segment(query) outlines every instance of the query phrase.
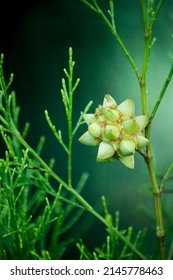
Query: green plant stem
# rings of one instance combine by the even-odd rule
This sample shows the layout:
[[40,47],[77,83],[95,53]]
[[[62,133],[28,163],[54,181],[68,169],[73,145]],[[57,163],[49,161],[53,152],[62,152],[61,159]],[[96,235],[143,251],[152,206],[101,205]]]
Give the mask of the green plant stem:
[[[69,152],[70,156],[68,159],[68,182],[63,181],[45,162],[34,149],[32,149],[26,141],[25,141],[13,122],[11,115],[10,109],[10,105],[9,101],[11,97],[7,95],[7,87],[4,79],[2,79],[3,75],[4,74],[0,75],[0,83],[5,100],[8,100],[8,107],[9,113],[9,117],[7,120],[1,116],[0,117],[3,124],[2,129],[8,133],[12,134],[21,144],[22,146],[26,148],[31,155],[38,161],[43,169],[51,176],[73,196],[83,207],[100,221],[105,224],[108,229],[114,231],[118,238],[122,241],[141,259],[145,259],[145,256],[139,251],[136,248],[126,237],[114,227],[109,225],[105,218],[95,211],[89,203],[72,187],[72,171],[71,167],[72,143],[73,134],[72,127],[72,115],[73,93],[76,87],[72,87],[72,79],[73,77],[72,72],[72,68],[74,65],[71,58],[69,62],[71,69],[70,67],[71,78],[69,82],[69,116],[68,120],[69,134]],[[56,196],[56,192],[51,186],[48,190],[49,194],[50,193],[54,196]],[[71,57],[72,59],[72,52]],[[1,69],[2,71],[2,66]]]
[[[41,165],[46,171],[48,173],[58,182],[66,189],[76,198],[78,202],[80,202],[83,207],[93,215],[100,221],[108,227],[106,228],[110,228],[110,226],[105,219],[100,214],[96,212],[90,204],[73,188],[70,186],[59,177],[44,161],[28,144],[21,136],[20,133],[12,130],[11,132],[20,142],[32,155]],[[134,253],[141,259],[146,259],[144,255],[138,250],[137,250],[135,246],[130,242],[117,230],[113,227],[111,228],[120,239],[121,240],[126,243],[129,248],[131,248]],[[57,195],[52,188],[52,193],[54,192],[54,195]]]
[[[159,187],[156,176],[153,161],[152,149],[151,140],[147,148],[147,156],[146,161],[149,173],[151,179],[153,195],[154,197],[154,201],[156,217],[156,234],[158,241],[159,249],[160,253],[160,257],[161,259],[165,259],[165,238],[164,227],[162,210],[161,197],[161,190]],[[146,136],[150,141],[150,132],[151,126],[149,125],[146,129]]]
[[[151,122],[149,122],[146,128],[145,132],[146,138],[150,141],[147,147],[146,154],[146,162],[148,169],[152,185],[152,189],[154,198],[155,211],[156,215],[156,234],[158,241],[159,246],[160,256],[161,259],[165,259],[165,243],[163,218],[162,209],[161,198],[161,194],[157,180],[154,167],[152,149],[151,138],[150,133],[151,135]],[[142,104],[143,114],[147,115],[148,117],[149,113],[148,107],[147,86],[147,82],[148,64],[150,52],[150,48],[152,36],[152,25],[148,22],[147,15],[147,7],[146,0],[141,0],[143,16],[144,30],[144,50],[143,61],[142,76],[140,85],[141,93]]]
[[68,185],[71,186],[72,186],[72,153],[73,135],[72,119],[73,111],[73,68],[75,63],[74,62],[72,59],[72,48],[70,48],[69,51],[69,77],[68,81],[69,95],[69,104],[68,121],[68,130],[69,138],[68,155]]
[[[109,13],[111,17],[112,22],[109,21],[98,4],[97,0],[92,0],[93,6],[86,0],[82,0],[83,3],[99,15],[105,23],[114,36],[118,42],[134,71],[139,82],[141,95],[142,106],[143,114],[149,116],[148,102],[147,89],[147,78],[149,57],[152,44],[152,31],[153,25],[156,20],[158,14],[164,1],[165,0],[160,0],[155,11],[154,10],[154,1],[150,1],[147,5],[147,0],[141,0],[143,18],[144,30],[144,51],[143,60],[142,75],[138,70],[124,43],[116,31],[116,27],[114,19],[113,4],[110,0],[110,9]],[[159,98],[155,106],[151,115],[150,120],[147,127],[145,131],[145,135],[150,141],[146,151],[147,152],[142,154],[146,161],[152,185],[152,189],[154,197],[155,205],[156,219],[157,227],[156,232],[159,243],[160,257],[161,259],[165,259],[164,229],[162,213],[161,196],[161,192],[157,180],[153,163],[152,147],[150,134],[151,128],[151,122],[160,104],[165,93],[167,87],[173,74],[173,69],[172,69],[164,86],[161,93]]]
[[150,50],[149,52],[151,38],[152,34],[151,31],[152,30],[147,27],[147,13],[146,0],[141,0],[143,16],[144,32],[144,48],[143,63],[142,72],[142,76],[140,80],[141,97],[142,103],[143,114],[148,115],[148,106],[147,89],[147,79],[148,65]]
[[98,213],[93,209],[89,211],[96,217],[104,224],[105,224],[108,229],[113,231],[118,237],[118,238],[126,244],[139,258],[144,260],[145,259],[147,258],[138,250],[136,248],[131,242],[120,233],[119,234],[119,230],[118,232],[115,227],[109,225],[109,221],[108,223],[105,218],[104,218]]
[[11,74],[10,79],[8,85],[6,85],[3,72],[3,67],[2,67],[4,55],[2,54],[1,53],[0,60],[0,85],[2,89],[3,94],[5,102],[6,112],[7,118],[9,123],[10,121],[10,100],[7,94],[7,91],[11,84],[13,80],[13,76],[15,75]]
[[[150,29],[152,29],[153,25],[155,22],[160,11],[165,0],[160,0],[155,11],[152,16],[152,19],[150,23]],[[151,3],[153,9],[153,7],[154,1]]]
[[111,11],[113,8],[113,2],[111,2],[112,7],[111,7],[110,11],[111,19],[112,22],[109,21],[105,15],[102,10],[99,6],[96,0],[92,0],[95,7],[91,5],[88,1],[84,0],[81,0],[83,3],[97,13],[102,19],[111,32],[118,42],[128,60],[131,66],[135,73],[138,80],[139,82],[140,80],[140,74],[138,69],[130,54],[121,38],[120,37],[116,30],[116,27],[114,17],[114,13],[111,13]]
[[162,181],[160,185],[160,192],[164,191],[163,190],[163,188],[170,175],[173,170],[173,164],[172,162],[168,169],[165,175],[164,176]]
[[161,103],[166,91],[169,84],[172,78],[173,74],[173,64],[172,66],[165,82],[161,91],[158,99],[154,107],[150,116],[150,118],[149,122],[152,122],[153,118],[154,118],[157,111],[159,107],[160,103]]

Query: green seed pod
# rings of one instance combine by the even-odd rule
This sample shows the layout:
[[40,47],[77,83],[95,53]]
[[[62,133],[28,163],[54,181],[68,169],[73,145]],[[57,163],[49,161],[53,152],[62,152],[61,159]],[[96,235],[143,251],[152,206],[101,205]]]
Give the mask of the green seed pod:
[[111,141],[111,143],[113,147],[115,152],[116,152],[119,147],[119,143],[116,141]]
[[117,108],[119,111],[125,115],[130,116],[128,117],[133,117],[134,115],[135,110],[134,108],[134,104],[132,100],[128,99],[126,100],[120,104]]
[[100,141],[92,136],[88,131],[84,133],[79,139],[80,143],[85,144],[83,145],[98,146],[100,142]]
[[141,134],[139,134],[136,136],[137,144],[137,148],[142,148],[148,145],[149,142],[150,141]]
[[103,101],[103,107],[110,106],[108,107],[116,108],[117,104],[113,98],[113,97],[108,94],[106,94]]
[[109,140],[115,140],[119,137],[120,133],[119,129],[114,125],[106,125],[104,132],[105,133],[105,137]]
[[136,133],[139,129],[139,127],[137,123],[134,119],[128,119],[122,122],[122,124],[123,128],[125,132],[126,133],[130,135]]
[[117,110],[116,109],[112,109],[108,107],[106,111],[105,110],[105,115],[108,120],[113,122],[118,120],[120,117],[120,116]]
[[134,167],[134,155],[129,155],[131,156],[121,157],[118,159],[127,167],[131,169],[135,168]]
[[99,115],[98,118],[98,122],[101,123],[105,122],[105,116],[103,115]]
[[88,128],[89,133],[94,137],[97,138],[101,136],[101,128],[100,124],[99,124],[95,122],[94,122],[90,124]]
[[94,121],[96,120],[96,118],[95,114],[83,114],[83,117],[85,121],[88,125]]
[[113,160],[118,159],[126,166],[129,168],[134,168],[134,156],[135,150],[139,150],[145,147],[150,142],[144,135],[142,131],[147,125],[148,121],[148,117],[144,115],[136,116],[136,118],[134,114],[135,110],[133,100],[128,99],[123,102],[118,106],[113,98],[108,94],[104,96],[103,106],[96,107],[95,114],[83,114],[83,117],[88,126],[88,131],[82,135],[79,139],[80,142],[86,145],[99,146],[98,150],[97,161],[100,162],[108,162]]
[[97,161],[103,161],[112,157],[115,153],[115,151],[113,147],[111,147],[113,146],[109,144],[104,142],[101,142],[99,146],[97,157]]
[[148,122],[148,117],[145,115],[139,115],[141,116],[137,116],[134,118],[138,125],[141,131],[142,130],[146,127],[146,126]]
[[135,142],[132,140],[127,139],[123,139],[120,143],[119,149],[120,151],[121,156],[126,156],[124,157],[131,155],[133,155],[135,152]]
[[100,107],[96,108],[95,113],[97,116],[105,114],[104,113],[104,108],[102,106],[98,106]]

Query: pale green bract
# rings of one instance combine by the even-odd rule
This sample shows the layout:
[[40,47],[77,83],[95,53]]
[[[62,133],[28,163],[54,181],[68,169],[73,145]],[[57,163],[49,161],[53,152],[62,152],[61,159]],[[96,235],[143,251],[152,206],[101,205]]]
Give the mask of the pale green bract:
[[97,162],[108,162],[113,160],[118,159],[127,167],[133,169],[134,167],[134,158],[135,150],[140,150],[146,146],[150,142],[144,135],[143,130],[146,126],[148,122],[148,117],[145,115],[135,116],[135,108],[133,100],[128,99],[118,105],[111,95],[106,94],[104,98],[103,105],[95,109],[95,114],[83,114],[83,117],[88,126],[88,131],[83,134],[78,140],[83,144],[93,146],[99,146],[97,157]]

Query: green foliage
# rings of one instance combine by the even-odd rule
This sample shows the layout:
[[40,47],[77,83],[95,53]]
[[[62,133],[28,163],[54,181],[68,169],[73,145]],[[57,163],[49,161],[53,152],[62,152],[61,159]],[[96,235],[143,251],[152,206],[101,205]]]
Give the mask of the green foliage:
[[[86,6],[99,15],[113,35],[123,51],[135,74],[140,87],[142,113],[149,121],[143,132],[149,143],[145,150],[138,150],[148,169],[155,208],[155,217],[153,223],[156,227],[156,236],[159,242],[159,253],[152,257],[149,251],[145,257],[143,243],[146,233],[146,229],[136,232],[131,225],[127,228],[120,228],[119,213],[116,212],[115,217],[109,212],[105,197],[102,196],[103,214],[93,208],[81,194],[88,177],[88,173],[83,173],[77,185],[73,184],[73,171],[72,167],[73,149],[76,133],[80,127],[84,123],[83,116],[86,116],[92,104],[92,100],[87,104],[75,124],[73,120],[73,102],[80,79],[74,80],[74,71],[73,50],[69,47],[69,59],[68,70],[64,69],[65,78],[62,79],[62,85],[61,94],[67,122],[67,141],[63,131],[59,131],[53,123],[49,112],[45,109],[45,117],[52,133],[64,152],[64,156],[67,160],[66,164],[67,178],[62,178],[54,169],[55,160],[51,158],[49,163],[45,163],[43,152],[45,137],[41,136],[36,149],[31,148],[27,140],[29,126],[27,122],[22,131],[19,131],[19,110],[14,92],[8,93],[13,80],[12,73],[7,84],[3,72],[3,54],[0,59],[0,126],[1,138],[5,145],[4,156],[0,160],[0,259],[64,259],[70,246],[76,244],[79,254],[79,259],[127,259],[166,258],[165,245],[165,227],[162,216],[170,210],[163,206],[161,198],[166,183],[169,179],[173,168],[173,163],[168,167],[167,171],[160,181],[156,175],[156,171],[153,162],[153,144],[151,140],[151,125],[165,94],[173,74],[173,65],[150,114],[148,107],[148,64],[152,47],[155,41],[153,37],[153,27],[164,0],[158,2],[141,0],[144,28],[144,50],[141,70],[139,70],[117,31],[113,0],[109,1],[108,15],[100,6],[97,0],[81,0]],[[91,252],[81,239],[79,227],[80,219],[87,213],[102,223],[106,230],[106,240],[102,246],[98,246]],[[76,238],[70,233],[77,226],[77,234]],[[172,258],[172,244],[167,258]]]
[[[69,50],[69,70],[64,69],[67,80],[62,79],[62,88],[61,93],[68,124],[68,142],[64,143],[62,132],[54,126],[47,111],[45,111],[46,120],[54,136],[67,155],[67,180],[66,182],[57,174],[53,170],[55,160],[51,159],[48,165],[42,158],[42,152],[45,140],[44,136],[41,137],[36,149],[31,148],[26,139],[29,128],[28,122],[20,134],[18,126],[19,114],[19,108],[16,103],[15,93],[8,94],[8,90],[12,82],[13,75],[11,75],[9,83],[6,85],[3,73],[2,62],[3,64],[3,55],[1,55],[0,72],[0,83],[1,87],[0,96],[0,124],[1,135],[6,147],[4,158],[0,160],[0,182],[1,186],[0,197],[0,205],[1,209],[0,222],[0,259],[62,259],[68,248],[75,240],[70,236],[64,239],[65,234],[70,231],[77,223],[86,210],[102,222],[110,233],[110,238],[118,239],[124,243],[124,248],[129,248],[131,252],[140,258],[144,258],[143,254],[133,244],[129,238],[129,234],[125,234],[110,222],[107,215],[103,217],[80,195],[88,177],[88,173],[83,173],[76,187],[72,187],[72,146],[75,133],[84,121],[82,116],[87,113],[92,104],[91,100],[79,117],[77,123],[73,126],[73,95],[79,83],[79,78],[73,85],[73,74],[74,62],[72,58],[72,47]],[[115,258],[119,258],[117,254]]]
[[153,160],[153,145],[151,137],[151,125],[166,92],[168,86],[172,78],[173,74],[173,64],[164,83],[158,98],[150,114],[148,105],[149,101],[148,82],[148,70],[150,58],[151,50],[157,38],[153,37],[153,27],[157,19],[157,17],[162,7],[164,0],[152,1],[141,0],[141,4],[143,20],[144,42],[144,48],[142,62],[142,69],[140,70],[137,66],[134,60],[130,54],[124,42],[117,31],[116,24],[116,20],[114,16],[114,4],[113,0],[110,0],[109,3],[108,15],[106,14],[97,0],[81,0],[85,5],[101,17],[104,22],[115,38],[125,55],[137,79],[140,88],[142,111],[145,116],[149,118],[149,121],[144,131],[144,135],[149,141],[145,151],[140,151],[140,153],[144,159],[147,167],[151,182],[154,203],[155,205],[156,227],[156,236],[158,240],[160,259],[166,259],[165,244],[165,228],[163,220],[163,206],[161,198],[163,192],[163,188],[171,173],[173,168],[172,163],[168,168],[166,173],[163,177],[161,184],[160,185],[156,175],[156,172]]
[[[18,132],[18,126],[19,108],[16,104],[15,93],[7,95],[7,91],[12,81],[12,74],[9,83],[6,87],[2,66],[3,56],[1,54],[0,74],[1,80],[1,113],[0,118],[1,124],[0,128],[2,138],[6,146],[6,150],[4,159],[0,159],[0,182],[1,186],[0,195],[0,205],[1,209],[0,214],[0,239],[1,237],[0,255],[0,259],[60,259],[66,250],[67,246],[73,241],[70,239],[58,241],[64,233],[70,231],[83,213],[84,209],[77,203],[75,198],[62,188],[63,184],[67,189],[71,186],[61,180],[62,179],[55,175],[56,181],[56,189],[52,185],[51,174],[55,161],[51,159],[49,165],[45,164],[41,157],[45,138],[42,136],[35,151],[29,146],[25,140],[27,136],[29,125],[26,124],[22,133]],[[46,111],[46,116],[48,123],[56,138],[71,158],[72,151],[64,144],[60,131],[56,132],[56,128],[52,124]],[[66,110],[69,126],[70,128],[71,123],[72,105],[67,109],[67,103],[68,96],[66,91],[66,96],[63,100]],[[72,62],[72,50],[70,47],[70,57],[69,66],[71,66],[69,79],[70,81],[69,85],[71,88],[74,62]],[[76,190],[81,191],[87,179],[88,175],[83,173]],[[71,179],[71,163],[68,159],[69,179],[69,183]],[[82,118],[80,117],[73,133],[73,135],[82,122]],[[79,79],[71,90],[70,95],[71,97],[77,86]],[[72,132],[69,127],[69,143],[72,140]],[[78,209],[73,213],[73,208]]]
[[[88,250],[86,245],[84,244],[82,240],[76,244],[80,252],[80,259],[95,260],[113,260],[120,259],[118,260],[129,259],[136,259],[136,256],[132,250],[129,250],[128,243],[133,241],[134,246],[140,250],[142,249],[143,242],[146,234],[146,229],[138,231],[135,237],[134,236],[133,229],[130,225],[126,230],[120,230],[119,226],[120,220],[119,216],[119,212],[116,212],[114,218],[108,211],[108,210],[105,198],[103,195],[102,199],[102,203],[103,205],[105,218],[109,226],[107,230],[108,234],[106,238],[106,242],[100,247],[96,247],[94,251],[92,253]],[[126,238],[127,242],[123,244],[120,241],[116,234],[112,229],[113,227],[117,230]]]

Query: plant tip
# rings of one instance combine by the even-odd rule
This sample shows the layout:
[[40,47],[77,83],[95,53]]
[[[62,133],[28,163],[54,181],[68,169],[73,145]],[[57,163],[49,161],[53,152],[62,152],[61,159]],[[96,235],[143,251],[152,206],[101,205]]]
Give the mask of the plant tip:
[[72,56],[73,52],[73,51],[72,47],[69,47],[69,55]]
[[1,57],[1,61],[3,61],[4,55],[2,52]]

